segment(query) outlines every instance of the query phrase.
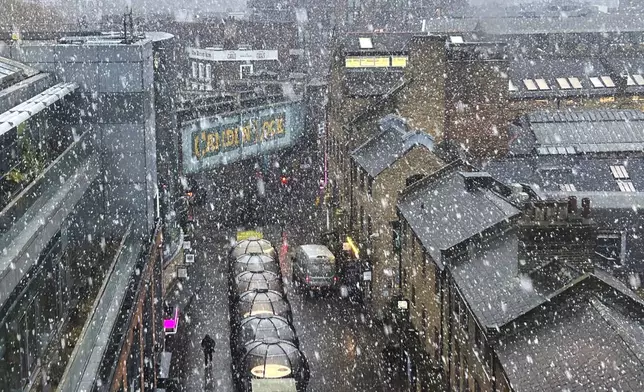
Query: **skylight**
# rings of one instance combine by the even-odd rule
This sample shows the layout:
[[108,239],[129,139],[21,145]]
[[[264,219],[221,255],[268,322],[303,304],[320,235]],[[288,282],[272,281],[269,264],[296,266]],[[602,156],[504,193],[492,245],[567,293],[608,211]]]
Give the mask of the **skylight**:
[[634,192],[636,191],[632,182],[633,181],[627,180],[619,180],[617,181],[620,191],[625,192]]
[[637,84],[637,85],[641,86],[644,85],[644,77],[641,76],[643,75],[638,74],[637,75],[633,75],[633,78]]
[[629,176],[627,171],[624,165],[612,165],[611,164],[610,169],[615,179],[629,179]]
[[636,85],[635,81],[633,79],[630,75],[625,76],[627,77],[627,86],[632,86]]
[[511,80],[509,80],[509,91],[518,91],[518,88],[515,86]]
[[601,76],[601,79],[605,86],[610,88],[611,87],[615,87],[615,83],[613,81],[610,76]]
[[575,89],[582,89],[583,87],[578,78],[576,77],[569,77],[568,79],[570,82],[571,86]]
[[535,79],[537,85],[540,90],[550,90],[550,88],[545,80],[546,79]]
[[604,87],[604,86],[601,80],[597,77],[591,77],[589,78],[592,84],[595,88],[600,88]]
[[559,85],[560,88],[563,89],[570,89],[571,87],[567,79],[565,78],[557,78],[556,80]]
[[525,86],[529,91],[533,91],[538,90],[538,88],[535,83],[532,79],[524,79],[523,82]]
[[576,186],[575,188],[574,184],[561,184],[560,186],[560,190],[566,192],[576,192]]
[[373,45],[372,41],[370,37],[360,37],[359,40],[360,48],[363,49],[373,49]]
[[450,39],[451,43],[457,44],[461,44],[464,43],[463,37],[461,36],[451,36]]

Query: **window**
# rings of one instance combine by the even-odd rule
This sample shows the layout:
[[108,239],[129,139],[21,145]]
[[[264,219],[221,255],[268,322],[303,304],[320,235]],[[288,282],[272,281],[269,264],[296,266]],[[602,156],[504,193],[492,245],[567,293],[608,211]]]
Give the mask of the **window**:
[[523,82],[525,86],[529,91],[533,91],[538,90],[538,88],[532,79],[524,79]]
[[205,68],[203,63],[199,63],[198,66],[198,78],[200,79],[204,79],[205,75],[204,70]]
[[205,78],[208,80],[212,80],[212,68],[211,64],[206,64],[205,71]]
[[463,303],[462,310],[460,320],[463,330],[467,335],[469,332],[469,322],[467,308],[466,308]]
[[455,295],[454,294],[453,303],[453,311],[456,317],[458,318],[460,313],[460,304],[457,296]]
[[568,79],[571,85],[574,89],[582,89],[583,87],[580,81],[577,77],[569,77]]
[[437,295],[439,295],[441,290],[441,283],[440,276],[440,272],[438,268],[434,267],[434,293]]
[[360,206],[359,212],[360,228],[360,232],[363,233],[364,231],[364,211],[363,206]]
[[627,171],[624,165],[611,165],[610,168],[612,174],[615,179],[629,179],[629,176]]
[[369,175],[367,182],[367,191],[369,196],[372,196],[373,190],[373,183],[374,181],[372,177],[370,176]]
[[604,86],[601,80],[597,77],[590,77],[591,84],[596,88],[600,88],[604,87]]
[[625,192],[636,192],[636,191],[632,182],[633,181],[627,180],[617,180],[618,186],[620,190],[620,191]]
[[426,336],[427,336],[428,321],[428,316],[427,312],[425,308],[423,308],[422,314],[422,318],[421,322],[422,322],[423,335]]
[[623,257],[626,247],[624,233],[601,233],[597,235],[597,240],[595,249],[595,253],[603,258],[604,260],[609,261],[617,265],[623,265]]
[[392,247],[395,254],[400,255],[401,249],[401,235],[400,231],[401,229],[400,225],[400,221],[395,221],[391,223],[392,225]]
[[475,328],[475,346],[481,356],[483,354],[482,349],[482,338],[481,333],[478,327],[477,325]]
[[416,299],[416,293],[415,286],[416,285],[412,284],[411,289],[411,303],[415,305]]
[[611,88],[611,87],[615,87],[615,83],[613,81],[610,76],[601,76],[601,79],[605,86]]
[[373,230],[372,219],[370,215],[368,215],[367,218],[367,239],[370,240],[373,234]]
[[438,327],[434,326],[434,339],[433,343],[434,347],[434,356],[435,360],[439,360],[440,352],[440,335]]
[[426,258],[425,258],[422,263],[422,270],[423,278],[426,278],[427,276],[427,266],[428,262]]
[[469,392],[470,391],[469,384],[469,368],[468,359],[467,355],[463,355],[463,368],[464,378],[463,376],[464,382],[464,390],[465,392]]
[[363,191],[365,190],[365,178],[366,176],[364,171],[362,170],[360,170],[360,190]]
[[535,79],[535,81],[537,85],[540,90],[550,90],[550,88],[545,79]]
[[240,66],[240,79],[244,79],[253,74],[253,65],[251,64],[243,64],[241,65]]
[[575,188],[574,184],[561,184],[560,186],[560,190],[564,192],[576,192],[576,186]]
[[557,78],[556,80],[559,85],[560,88],[563,89],[570,89],[571,87],[567,79],[565,78]]
[[360,49],[373,49],[373,44],[371,38],[369,37],[363,38],[365,37],[360,37],[362,38],[359,38]]
[[193,61],[191,65],[192,65],[192,76],[195,80],[198,76],[198,65],[197,63]]
[[475,378],[474,381],[474,386],[475,392],[481,392],[481,390],[479,382],[477,378]]

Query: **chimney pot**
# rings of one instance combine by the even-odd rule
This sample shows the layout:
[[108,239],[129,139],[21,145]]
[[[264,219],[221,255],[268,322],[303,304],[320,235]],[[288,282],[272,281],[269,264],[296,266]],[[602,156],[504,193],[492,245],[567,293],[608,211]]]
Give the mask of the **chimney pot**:
[[582,217],[585,219],[589,219],[590,217],[590,199],[588,198],[583,198],[582,201]]
[[571,214],[577,214],[577,197],[575,196],[570,196],[568,199],[568,213]]

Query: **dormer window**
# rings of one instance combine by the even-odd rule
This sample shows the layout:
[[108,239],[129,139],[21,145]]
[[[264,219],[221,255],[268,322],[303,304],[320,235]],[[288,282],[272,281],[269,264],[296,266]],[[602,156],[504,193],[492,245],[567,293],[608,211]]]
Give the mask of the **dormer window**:
[[608,232],[604,233],[597,234],[597,240],[595,249],[595,253],[603,260],[619,266],[623,265],[626,251],[626,236],[621,232]]

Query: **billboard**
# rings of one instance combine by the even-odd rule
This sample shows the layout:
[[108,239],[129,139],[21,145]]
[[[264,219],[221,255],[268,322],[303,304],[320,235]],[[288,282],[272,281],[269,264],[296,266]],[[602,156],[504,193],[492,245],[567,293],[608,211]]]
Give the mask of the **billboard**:
[[182,137],[183,164],[184,174],[195,173],[244,159],[250,158],[293,145],[302,134],[304,126],[303,107],[301,102],[288,102],[249,109],[238,113],[203,118],[186,123],[181,129]]
[[187,47],[188,55],[190,59],[217,61],[249,61],[278,60],[278,50],[225,50],[203,49]]

